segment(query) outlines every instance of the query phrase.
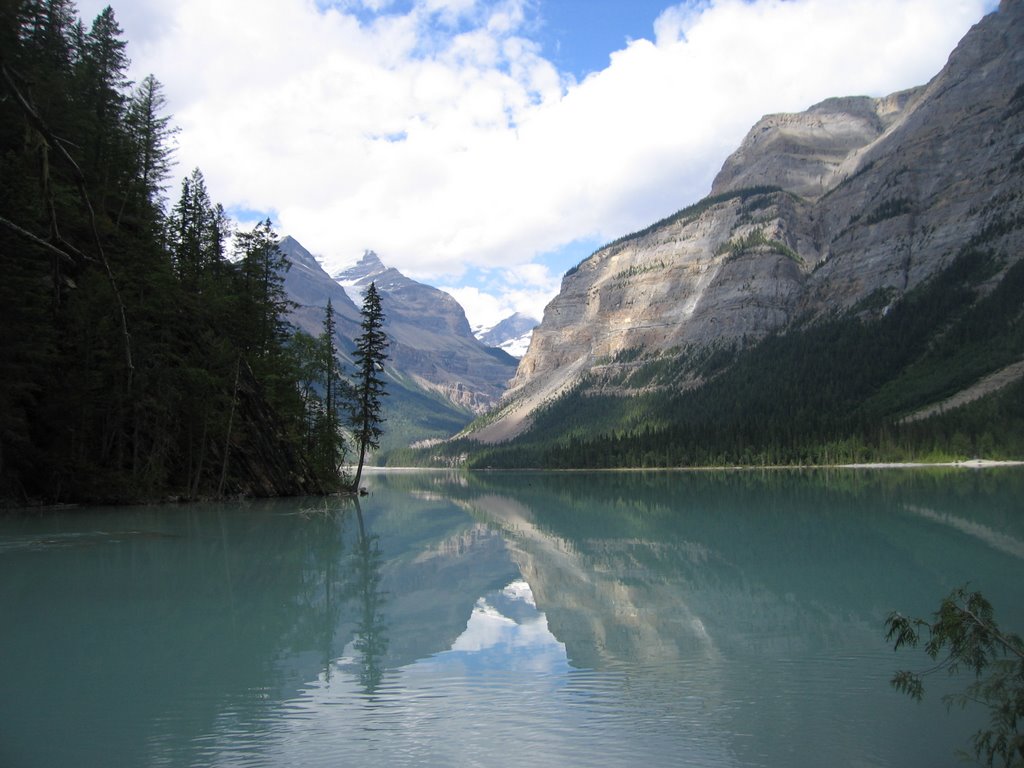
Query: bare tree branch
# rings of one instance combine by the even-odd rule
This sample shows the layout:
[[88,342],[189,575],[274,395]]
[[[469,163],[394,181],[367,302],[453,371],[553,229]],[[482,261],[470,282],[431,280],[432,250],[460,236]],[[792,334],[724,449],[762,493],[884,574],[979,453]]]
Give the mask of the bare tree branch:
[[72,264],[77,264],[79,261],[67,252],[56,247],[50,242],[39,237],[4,217],[0,216],[0,224],[60,257]]

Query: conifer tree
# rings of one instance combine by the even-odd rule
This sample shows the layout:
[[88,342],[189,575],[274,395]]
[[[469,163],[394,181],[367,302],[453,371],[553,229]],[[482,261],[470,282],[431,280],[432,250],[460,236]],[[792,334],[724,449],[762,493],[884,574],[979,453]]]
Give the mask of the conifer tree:
[[182,284],[191,292],[201,292],[206,278],[216,271],[224,257],[224,242],[230,231],[221,207],[212,205],[201,169],[195,168],[182,182],[181,194],[171,213],[168,224],[168,234],[175,270]]
[[122,208],[131,201],[139,210],[139,214],[149,222],[155,222],[162,208],[164,183],[171,169],[171,152],[169,143],[176,130],[171,124],[169,116],[162,114],[166,106],[166,100],[160,83],[151,73],[142,81],[129,100],[126,119],[134,166],[130,189],[126,192]]
[[212,204],[198,169],[187,180],[171,216],[165,219],[161,197],[169,162],[171,130],[158,80],[148,76],[133,93],[128,89],[126,44],[110,7],[88,29],[74,18],[74,0],[17,0],[0,4],[0,270],[0,302],[5,320],[0,326],[0,500],[127,500],[170,494],[192,497],[215,492],[291,493],[319,488],[314,471],[298,450],[302,409],[298,370],[284,351],[288,333],[283,277],[287,265],[268,220],[238,239],[238,264],[224,258],[230,224],[222,208]]
[[257,359],[270,356],[285,343],[288,337],[286,315],[293,305],[287,298],[284,288],[284,278],[291,265],[278,246],[278,237],[270,220],[266,219],[258,224],[251,231],[237,233],[235,246],[236,256],[240,264],[246,307],[247,350]]
[[352,424],[356,443],[358,447],[358,462],[351,489],[358,489],[367,450],[379,448],[379,438],[382,433],[381,425],[384,421],[381,398],[387,394],[383,377],[384,363],[387,357],[388,340],[383,328],[385,318],[375,283],[371,282],[365,294],[361,312],[361,334],[357,337],[354,357],[357,373],[353,396]]
[[126,51],[127,45],[112,8],[108,5],[95,19],[84,41],[84,48],[79,62],[78,93],[85,111],[87,144],[84,171],[99,193],[94,203],[101,208],[108,195],[116,190],[119,182],[127,182],[127,178],[122,178],[128,158],[127,139],[123,122],[127,100],[125,92],[130,83],[126,75],[129,62]]
[[340,480],[340,466],[344,458],[345,448],[339,415],[339,408],[345,400],[345,387],[337,357],[337,347],[335,343],[336,324],[332,302],[328,299],[321,336],[316,340],[316,366],[323,393],[322,402],[316,404],[313,433],[313,445],[314,465],[325,488],[337,488]]

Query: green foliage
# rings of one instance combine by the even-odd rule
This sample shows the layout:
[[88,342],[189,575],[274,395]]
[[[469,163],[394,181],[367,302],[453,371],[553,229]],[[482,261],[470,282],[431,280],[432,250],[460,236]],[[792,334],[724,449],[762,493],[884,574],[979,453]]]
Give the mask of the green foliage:
[[661,228],[680,222],[692,221],[708,210],[723,203],[735,200],[745,203],[749,199],[759,196],[782,192],[781,188],[773,186],[759,186],[732,191],[708,197],[675,213],[637,232],[626,235],[601,248],[611,248],[629,241],[642,238]]
[[[973,287],[992,276],[999,268],[998,261],[987,252],[968,249],[928,293],[933,295],[938,289],[946,293],[949,303],[941,307],[945,320],[934,312],[926,316],[941,327],[942,332],[929,341],[921,356],[912,362],[870,399],[868,407],[878,413],[907,413],[918,405],[936,401],[958,391],[987,373],[1019,360],[1024,354],[1024,316],[1021,311],[1020,296],[1024,295],[1024,260],[1008,268],[995,289],[976,301]],[[918,333],[925,335],[923,327]]]
[[634,265],[613,275],[610,282],[614,283],[627,281],[631,278],[654,271],[662,270],[666,268],[666,263],[662,260],[643,265]]
[[912,201],[908,198],[904,197],[901,197],[886,201],[880,204],[867,215],[864,221],[865,224],[869,225],[912,212],[913,208]]
[[170,174],[171,162],[169,148],[170,140],[177,131],[171,124],[169,116],[163,114],[166,103],[161,84],[153,75],[148,75],[131,95],[125,119],[129,144],[129,155],[135,162],[132,177],[125,191],[125,206],[131,200],[134,208],[142,212],[148,225],[155,227],[161,218],[163,197],[165,181]]
[[4,12],[0,77],[0,298],[4,311],[0,343],[0,498],[17,502],[185,497],[233,493],[291,493],[317,491],[321,487],[305,456],[301,367],[289,350],[291,330],[283,321],[288,308],[282,289],[284,264],[269,220],[238,236],[237,264],[226,259],[225,248],[231,233],[222,208],[212,204],[198,168],[184,182],[180,198],[166,215],[163,198],[174,133],[158,80],[150,75],[133,89],[127,78],[127,46],[112,10],[107,7],[88,29],[77,20],[71,0],[40,0],[16,4]]
[[906,617],[895,611],[886,618],[887,637],[897,651],[903,646],[915,648],[924,640],[924,650],[936,664],[923,672],[899,670],[890,681],[897,690],[919,701],[924,695],[924,678],[943,671],[953,676],[963,670],[972,674],[974,680],[962,693],[944,695],[947,706],[977,703],[987,708],[990,716],[989,727],[978,730],[972,738],[975,757],[985,765],[1024,766],[1024,643],[1019,636],[1002,631],[995,620],[992,606],[979,591],[967,593],[966,587],[959,587],[943,599],[932,621]]
[[278,238],[269,219],[259,222],[251,231],[235,233],[235,263],[239,264],[238,281],[240,292],[240,309],[244,324],[241,330],[248,342],[246,350],[258,360],[274,356],[290,333],[286,317],[293,304],[287,297],[284,287],[285,274],[291,266],[278,246]]
[[359,455],[355,476],[352,483],[353,490],[358,487],[367,450],[378,448],[383,422],[382,397],[387,395],[383,373],[389,343],[383,328],[385,317],[375,283],[371,282],[366,292],[361,310],[361,334],[356,338],[353,359],[357,368],[352,403],[351,423]]
[[225,273],[226,241],[230,229],[222,208],[211,203],[202,172],[197,167],[182,182],[181,194],[165,224],[167,244],[171,252],[174,268],[184,288],[193,293],[202,293],[211,287],[210,283],[219,279]]
[[642,238],[661,228],[680,222],[692,221],[708,210],[720,204],[734,200],[739,200],[742,204],[749,199],[764,195],[769,195],[782,192],[781,188],[773,186],[758,186],[710,196],[671,215],[639,231],[621,237],[603,246],[564,274],[567,277],[573,274],[590,258],[598,252],[622,245],[630,241]]
[[335,342],[336,324],[333,306],[329,299],[325,312],[322,332],[316,339],[297,329],[289,341],[288,350],[297,379],[299,396],[303,404],[303,444],[319,483],[324,490],[337,491],[347,485],[342,469],[347,453],[343,414],[350,406],[352,395],[351,384],[344,378]]
[[396,457],[405,453],[405,447],[418,440],[431,438],[443,439],[459,432],[472,420],[472,412],[456,409],[452,403],[438,394],[395,386],[389,393],[389,402],[386,432],[380,436],[380,448],[375,458],[378,463],[403,466]]
[[730,259],[737,258],[744,255],[760,251],[781,254],[800,264],[804,262],[797,252],[781,241],[769,239],[761,228],[756,228],[746,235],[722,243],[716,250],[716,255],[729,254]]

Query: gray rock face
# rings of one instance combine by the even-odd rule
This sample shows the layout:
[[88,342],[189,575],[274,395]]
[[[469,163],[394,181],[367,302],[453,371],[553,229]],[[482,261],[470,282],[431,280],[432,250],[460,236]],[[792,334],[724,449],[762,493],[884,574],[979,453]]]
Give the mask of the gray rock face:
[[716,177],[710,198],[646,230],[600,249],[564,277],[559,295],[550,303],[495,418],[472,436],[486,442],[507,440],[529,425],[533,410],[587,377],[587,387],[601,387],[603,371],[628,365],[628,359],[680,354],[725,343],[749,344],[799,318],[813,318],[861,307],[865,313],[884,312],[889,303],[945,267],[969,244],[996,250],[1010,263],[1024,255],[1024,1],[1008,0],[971,30],[929,85],[878,99],[856,97],[827,100],[798,115],[771,115],[758,122]]
[[[385,267],[372,253],[348,274],[350,290],[359,300],[359,286],[377,280],[386,317],[385,331],[392,341],[385,373],[388,379],[387,420],[382,449],[401,447],[424,438],[439,438],[469,421],[473,414],[491,406],[497,400],[515,369],[515,360],[487,347],[471,336],[462,308],[449,295],[410,280],[396,270]],[[329,298],[335,311],[339,355],[350,367],[355,338],[361,333],[361,311],[347,290],[325,272],[314,256],[292,237],[284,237],[278,245],[291,265],[285,279],[285,291],[296,304],[288,320],[314,337],[321,334],[325,308]]]
[[346,293],[344,289],[330,278],[311,253],[292,237],[286,235],[279,243],[279,248],[291,265],[285,277],[285,290],[289,298],[298,305],[292,309],[289,319],[297,327],[315,337],[321,333],[324,317],[324,311],[329,298],[335,311],[339,350],[344,359],[349,360],[353,339],[359,334],[360,320],[360,310]]
[[864,97],[831,98],[798,114],[777,114],[764,117],[753,127],[739,147],[727,160],[713,183],[711,194],[716,195],[738,189],[760,186],[777,186],[805,198],[816,199],[834,186],[846,160],[851,154],[878,139],[922,93],[923,88],[916,88],[879,99]]
[[373,252],[367,252],[357,264],[335,276],[337,281],[358,291],[374,282],[381,296],[386,316],[384,329],[391,340],[390,358],[394,366],[427,390],[438,393],[457,406],[476,413],[484,412],[498,401],[516,368],[516,360],[503,351],[488,347],[473,335],[462,307],[452,296],[435,288],[410,279],[395,269],[386,267]]

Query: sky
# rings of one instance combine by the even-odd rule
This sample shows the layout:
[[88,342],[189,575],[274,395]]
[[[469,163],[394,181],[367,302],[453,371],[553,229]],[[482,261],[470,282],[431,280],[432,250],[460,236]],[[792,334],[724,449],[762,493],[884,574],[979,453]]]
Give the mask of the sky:
[[203,171],[209,192],[245,228],[269,216],[280,235],[291,235],[317,256],[331,275],[373,249],[387,265],[451,293],[463,304],[472,325],[488,326],[517,310],[541,319],[544,305],[557,293],[563,273],[605,243],[644,227],[704,197],[724,160],[763,114],[800,111],[832,95],[882,95],[925,83],[939,71],[958,41],[998,0],[552,0],[78,0],[79,14],[88,24],[109,1],[127,38],[132,80],[154,74],[163,86],[174,125],[176,169],[166,192],[173,202],[183,179],[195,166]]

